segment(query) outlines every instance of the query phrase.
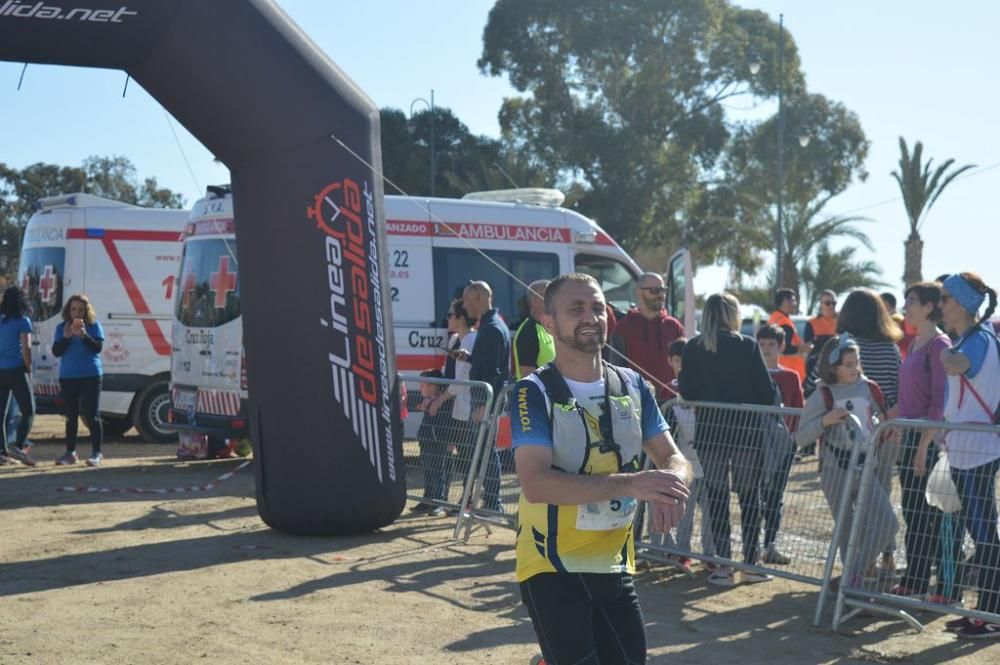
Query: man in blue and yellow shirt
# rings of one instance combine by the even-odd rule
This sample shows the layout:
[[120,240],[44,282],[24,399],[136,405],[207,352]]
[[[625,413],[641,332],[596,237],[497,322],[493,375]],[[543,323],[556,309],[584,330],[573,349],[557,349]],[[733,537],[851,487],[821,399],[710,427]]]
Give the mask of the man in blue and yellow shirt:
[[[653,531],[666,531],[678,523],[684,512],[690,468],[675,444],[646,384],[635,371],[602,363],[601,352],[607,337],[606,301],[597,282],[587,275],[571,274],[558,277],[546,288],[543,324],[555,341],[556,359],[517,383],[511,411],[513,443],[521,488],[517,542],[517,579],[547,663],[645,663],[646,645],[644,625],[632,578],[635,569],[632,523],[638,501],[648,501]],[[658,470],[640,471],[639,456],[644,448]]]

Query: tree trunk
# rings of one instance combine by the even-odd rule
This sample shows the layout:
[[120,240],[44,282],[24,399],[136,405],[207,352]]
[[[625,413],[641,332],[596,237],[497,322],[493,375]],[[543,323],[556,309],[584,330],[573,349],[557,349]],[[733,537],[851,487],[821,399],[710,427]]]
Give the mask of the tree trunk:
[[904,272],[903,277],[904,285],[907,286],[922,281],[922,256],[923,242],[919,234],[916,230],[912,230],[910,235],[904,243]]
[[779,288],[790,288],[795,292],[797,297],[801,297],[800,290],[800,276],[798,267],[793,259],[786,254],[783,258],[782,279],[782,284],[778,285]]

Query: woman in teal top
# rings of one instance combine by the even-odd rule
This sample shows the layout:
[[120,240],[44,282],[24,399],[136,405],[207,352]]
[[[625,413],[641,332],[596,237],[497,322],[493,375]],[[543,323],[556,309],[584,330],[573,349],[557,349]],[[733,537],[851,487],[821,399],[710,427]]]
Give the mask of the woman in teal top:
[[104,339],[104,331],[88,298],[80,293],[69,297],[62,311],[63,321],[56,326],[52,350],[54,355],[60,358],[59,376],[61,393],[65,403],[67,452],[58,460],[56,464],[73,464],[77,462],[76,444],[79,415],[83,417],[91,432],[92,454],[87,460],[88,466],[99,466],[103,459],[101,448],[103,437],[103,427],[99,412],[99,403],[102,381],[101,353]]
[[15,445],[8,450],[5,429],[2,425],[5,418],[0,418],[0,465],[16,464],[15,460],[30,466],[36,465],[24,444],[31,427],[34,413],[33,397],[28,377],[31,369],[30,342],[31,322],[25,315],[27,308],[26,298],[17,286],[12,286],[5,290],[0,305],[0,404],[5,412],[12,393],[22,413],[21,419],[18,425]]

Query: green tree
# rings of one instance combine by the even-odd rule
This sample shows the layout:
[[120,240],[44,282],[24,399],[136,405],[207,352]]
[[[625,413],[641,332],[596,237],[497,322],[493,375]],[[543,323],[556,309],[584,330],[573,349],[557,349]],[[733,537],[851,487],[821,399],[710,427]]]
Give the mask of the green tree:
[[952,169],[955,159],[948,159],[932,171],[932,159],[922,162],[923,145],[919,140],[915,143],[911,155],[904,137],[899,137],[900,157],[897,170],[892,171],[892,175],[900,188],[910,227],[910,233],[904,243],[904,284],[912,284],[922,280],[922,258],[923,242],[919,231],[930,209],[947,186],[961,174],[975,167],[973,163]]
[[[490,12],[479,67],[492,76],[506,75],[522,96],[506,99],[499,116],[505,142],[569,183],[578,181],[584,193],[578,209],[594,218],[628,248],[645,243],[675,243],[687,236],[685,225],[697,217],[690,211],[712,208],[711,190],[702,184],[714,178],[732,130],[722,103],[736,96],[773,97],[779,84],[775,67],[751,76],[747,65],[750,55],[775,63],[780,35],[777,24],[762,12],[736,8],[724,0],[624,0],[611,6],[604,0],[499,0]],[[690,245],[700,262],[716,260],[721,244],[731,239],[732,216],[712,215],[698,218],[698,246]],[[804,87],[796,46],[787,36],[783,89],[800,92]]]
[[875,262],[855,259],[856,246],[847,246],[837,251],[832,251],[825,240],[818,247],[811,261],[803,268],[801,276],[808,295],[808,312],[814,311],[821,292],[825,289],[830,289],[837,293],[842,293],[859,288],[876,288],[886,285],[881,279],[881,269]]
[[[483,178],[484,170],[503,160],[500,141],[484,136],[475,136],[448,108],[436,107],[434,113],[434,149],[436,157],[435,196],[457,199],[466,193],[465,182]],[[430,132],[431,114],[429,110],[417,113],[409,120],[401,110],[385,107],[381,112],[381,134],[384,177],[396,186],[386,183],[386,194],[398,194],[400,189],[408,195],[427,196],[430,192]]]

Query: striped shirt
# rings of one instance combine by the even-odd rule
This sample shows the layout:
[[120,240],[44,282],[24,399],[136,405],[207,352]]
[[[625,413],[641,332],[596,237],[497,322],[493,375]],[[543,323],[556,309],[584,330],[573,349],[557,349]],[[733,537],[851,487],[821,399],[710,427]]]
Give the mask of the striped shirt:
[[898,402],[899,374],[901,359],[899,350],[896,344],[890,341],[877,341],[860,338],[854,338],[860,348],[860,362],[865,376],[878,384],[883,393],[887,408],[891,408]]

